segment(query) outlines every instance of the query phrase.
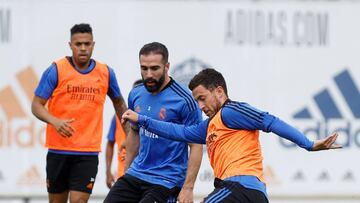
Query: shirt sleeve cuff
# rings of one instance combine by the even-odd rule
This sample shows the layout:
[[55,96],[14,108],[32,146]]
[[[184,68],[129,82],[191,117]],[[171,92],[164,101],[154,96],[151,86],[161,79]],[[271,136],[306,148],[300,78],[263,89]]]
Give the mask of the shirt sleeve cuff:
[[145,126],[148,119],[148,117],[143,115],[141,115],[139,114],[138,120],[138,124],[141,126]]

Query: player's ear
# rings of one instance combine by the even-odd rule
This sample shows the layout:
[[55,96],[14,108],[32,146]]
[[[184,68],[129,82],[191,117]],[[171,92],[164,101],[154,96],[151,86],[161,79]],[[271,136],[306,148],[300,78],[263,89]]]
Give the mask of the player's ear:
[[215,88],[215,92],[218,98],[221,99],[224,97],[225,93],[224,89],[222,88],[224,87],[219,86]]
[[170,67],[170,63],[168,61],[165,65],[165,69],[167,73],[168,72]]

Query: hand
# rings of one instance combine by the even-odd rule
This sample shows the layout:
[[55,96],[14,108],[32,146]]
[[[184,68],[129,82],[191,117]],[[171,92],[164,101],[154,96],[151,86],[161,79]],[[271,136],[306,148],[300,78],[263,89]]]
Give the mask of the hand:
[[313,146],[312,151],[318,151],[322,150],[335,149],[342,148],[342,146],[337,144],[335,144],[336,138],[337,140],[338,134],[336,133],[333,134],[323,139],[318,140],[314,141],[314,145]]
[[58,119],[53,123],[52,124],[56,129],[59,134],[64,137],[71,137],[75,131],[75,130],[70,124],[76,120],[72,118],[73,119],[69,119],[63,120]]
[[132,123],[137,123],[138,121],[138,113],[135,112],[129,109],[123,113],[122,117],[121,122],[124,123],[127,121],[134,122]]
[[177,199],[179,203],[191,203],[195,202],[193,200],[193,189],[188,187],[183,187],[180,192]]
[[115,180],[114,177],[110,171],[106,173],[106,183],[108,188],[111,188]]

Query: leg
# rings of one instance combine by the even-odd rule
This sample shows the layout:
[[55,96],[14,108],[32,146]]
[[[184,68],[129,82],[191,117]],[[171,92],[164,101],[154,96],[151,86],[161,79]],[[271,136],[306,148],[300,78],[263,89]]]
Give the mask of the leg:
[[49,203],[66,203],[68,198],[68,191],[64,191],[66,192],[58,193],[48,193],[48,197]]
[[87,203],[89,199],[90,195],[90,193],[83,192],[77,191],[70,191],[70,203]]

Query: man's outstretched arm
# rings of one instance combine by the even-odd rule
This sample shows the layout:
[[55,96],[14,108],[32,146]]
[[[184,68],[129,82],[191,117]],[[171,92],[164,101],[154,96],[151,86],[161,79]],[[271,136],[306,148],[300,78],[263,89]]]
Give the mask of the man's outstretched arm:
[[295,128],[283,121],[277,118],[275,118],[271,125],[269,130],[282,137],[291,141],[295,143],[301,147],[306,149],[309,151],[316,151],[342,148],[342,146],[335,143],[336,139],[337,139],[338,135],[336,132],[331,135],[327,136],[326,138],[313,141],[310,141],[305,135]]
[[127,121],[127,120],[137,124],[143,127],[149,131],[154,133],[162,137],[169,139],[183,142],[190,143],[206,144],[206,138],[207,132],[208,120],[203,121],[198,124],[189,126],[167,122],[156,120],[143,115],[139,115],[139,114],[131,110],[127,110],[122,116],[123,122]]

